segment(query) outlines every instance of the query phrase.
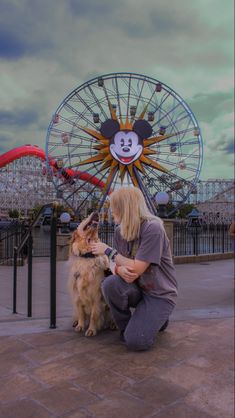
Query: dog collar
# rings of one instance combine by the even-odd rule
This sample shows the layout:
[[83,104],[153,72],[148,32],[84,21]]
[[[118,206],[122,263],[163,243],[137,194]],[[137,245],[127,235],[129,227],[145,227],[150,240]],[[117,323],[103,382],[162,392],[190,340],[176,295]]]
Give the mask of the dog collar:
[[95,255],[91,252],[86,252],[88,253],[78,255],[81,257],[88,258],[94,258],[97,256]]

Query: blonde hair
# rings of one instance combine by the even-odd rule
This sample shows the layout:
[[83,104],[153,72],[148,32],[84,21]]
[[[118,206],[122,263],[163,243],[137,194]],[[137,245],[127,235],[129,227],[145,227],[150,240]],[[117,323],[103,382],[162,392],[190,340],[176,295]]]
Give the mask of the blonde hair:
[[128,241],[131,241],[139,237],[141,223],[145,220],[150,220],[154,219],[163,224],[160,218],[152,214],[148,209],[143,195],[140,189],[136,187],[123,187],[111,193],[110,200],[110,204],[111,210],[115,212],[120,219],[120,231],[123,238]]

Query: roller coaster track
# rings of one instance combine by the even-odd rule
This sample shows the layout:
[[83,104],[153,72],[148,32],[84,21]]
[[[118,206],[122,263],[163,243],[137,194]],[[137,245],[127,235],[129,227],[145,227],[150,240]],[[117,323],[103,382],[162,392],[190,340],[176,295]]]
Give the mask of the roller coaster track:
[[[16,160],[26,156],[33,156],[39,158],[44,161],[46,160],[46,155],[43,149],[35,145],[26,144],[22,146],[15,148],[1,155],[0,156],[0,169]],[[104,186],[104,182],[100,181],[98,178],[93,176],[86,172],[82,172],[78,170],[66,169],[58,169],[56,161],[54,159],[50,159],[50,166],[52,167],[55,174],[59,171],[61,176],[66,180],[72,179],[76,177],[82,180],[90,183],[98,187],[103,188]]]

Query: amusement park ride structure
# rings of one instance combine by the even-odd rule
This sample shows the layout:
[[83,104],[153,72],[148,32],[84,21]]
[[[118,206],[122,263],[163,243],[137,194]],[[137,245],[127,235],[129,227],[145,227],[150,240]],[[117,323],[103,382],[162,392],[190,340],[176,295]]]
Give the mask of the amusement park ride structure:
[[[55,188],[52,182],[51,174],[48,173],[45,162],[46,158],[45,151],[34,145],[27,144],[13,149],[0,156],[0,200],[1,216],[6,215],[11,210],[15,209],[24,216],[27,216],[30,210],[36,206],[45,204],[59,199],[58,193]],[[97,179],[92,177],[87,173],[75,173],[74,171],[73,175],[79,174],[82,179],[86,181],[86,186],[88,190],[91,184],[101,188],[104,184]],[[57,168],[55,162],[51,159],[51,164],[55,177],[57,174]],[[63,175],[70,179],[70,174],[65,171]],[[77,196],[77,201],[79,204],[79,196]]]
[[36,146],[26,145],[14,149],[0,156],[0,200],[1,216],[5,215],[6,216],[10,210],[17,210],[22,216],[27,216],[30,210],[31,209],[38,205],[42,205],[54,200],[56,196],[56,192],[52,182],[48,180],[47,176],[43,174],[45,169],[45,153]]
[[[155,196],[160,191],[165,191],[169,193],[175,209],[186,200],[198,182],[202,163],[202,140],[199,126],[193,113],[184,100],[171,88],[158,80],[143,75],[131,73],[113,73],[94,78],[72,91],[60,104],[53,115],[49,126],[46,141],[47,169],[53,174],[50,165],[51,158],[56,160],[59,175],[66,169],[86,170],[93,176],[104,182],[104,187],[97,192],[97,187],[91,187],[88,194],[84,189],[79,175],[72,182],[64,181],[63,176],[52,176],[52,181],[66,203],[75,211],[81,212],[89,200],[98,202],[100,209],[107,200],[110,192],[124,185],[133,185],[140,188],[151,211],[156,213]],[[78,207],[74,199],[77,194],[82,194],[80,203]]]
[[[0,216],[7,215],[10,210],[17,209],[22,215],[26,216],[32,208],[38,205],[42,205],[58,199],[58,194],[52,182],[51,176],[48,176],[45,161],[45,152],[41,149],[32,145],[26,145],[14,149],[7,153],[0,156]],[[196,190],[190,194],[188,201],[196,206],[201,213],[206,222],[222,223],[231,223],[234,216],[234,180],[216,179],[210,179],[206,181],[199,181]]]
[[[214,180],[206,182],[198,181],[202,164],[202,140],[199,126],[191,110],[182,98],[173,90],[162,82],[146,76],[130,73],[114,73],[94,78],[71,92],[61,103],[53,115],[48,129],[46,141],[46,152],[37,146],[27,145],[16,148],[0,156],[0,205],[2,213],[16,208],[25,216],[32,207],[60,199],[61,203],[73,210],[76,215],[86,215],[88,209],[96,207],[101,211],[107,205],[110,193],[123,185],[134,185],[141,189],[151,211],[156,213],[155,195],[160,191],[167,191],[175,209],[183,203],[188,201],[197,205],[216,199],[230,199],[229,191],[233,182],[224,180]],[[207,213],[204,204],[202,212]]]
[[208,223],[220,224],[222,223],[231,224],[234,220],[234,213],[235,191],[235,183],[233,179],[209,179],[206,181],[199,181],[197,188],[197,193],[191,196],[190,202],[194,204],[197,208],[201,214],[203,220]]

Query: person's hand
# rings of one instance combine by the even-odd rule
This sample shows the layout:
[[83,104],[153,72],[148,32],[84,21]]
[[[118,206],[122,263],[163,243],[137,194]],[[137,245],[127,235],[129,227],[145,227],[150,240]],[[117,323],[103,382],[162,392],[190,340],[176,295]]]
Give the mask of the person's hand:
[[138,277],[137,273],[135,273],[133,268],[129,267],[122,266],[118,266],[118,275],[122,278],[128,283],[131,283],[135,281]]
[[96,243],[92,243],[91,246],[91,250],[94,255],[103,255],[105,251],[109,246],[107,244],[100,242]]

